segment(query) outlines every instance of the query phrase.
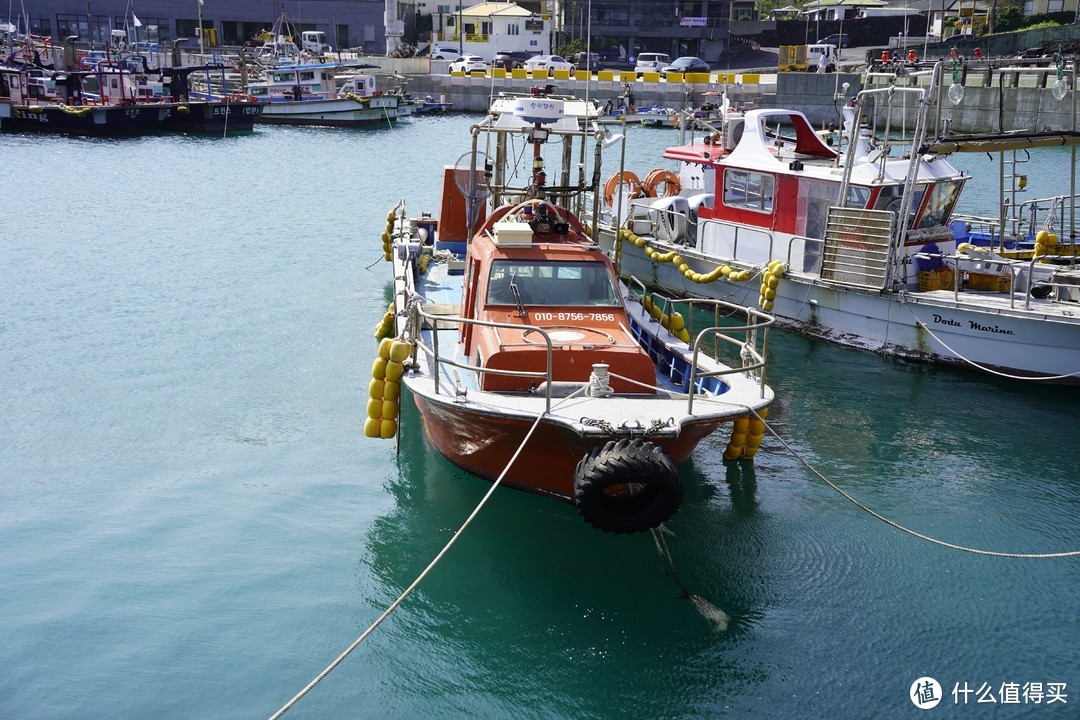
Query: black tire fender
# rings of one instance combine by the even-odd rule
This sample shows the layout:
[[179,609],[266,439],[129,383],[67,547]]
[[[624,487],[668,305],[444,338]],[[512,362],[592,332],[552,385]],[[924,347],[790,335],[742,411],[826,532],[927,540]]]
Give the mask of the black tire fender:
[[575,505],[586,522],[606,532],[615,533],[641,532],[656,527],[671,517],[683,500],[683,488],[675,462],[662,447],[642,439],[623,439],[595,447],[579,461],[574,476]]

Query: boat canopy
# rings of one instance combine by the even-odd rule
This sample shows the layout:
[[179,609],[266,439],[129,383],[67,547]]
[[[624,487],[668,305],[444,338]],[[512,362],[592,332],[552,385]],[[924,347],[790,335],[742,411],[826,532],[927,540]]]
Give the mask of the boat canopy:
[[983,135],[943,138],[929,144],[920,149],[920,154],[945,154],[959,152],[993,152],[1062,146],[1071,146],[1080,144],[1080,131],[1060,131],[1056,132],[988,134]]

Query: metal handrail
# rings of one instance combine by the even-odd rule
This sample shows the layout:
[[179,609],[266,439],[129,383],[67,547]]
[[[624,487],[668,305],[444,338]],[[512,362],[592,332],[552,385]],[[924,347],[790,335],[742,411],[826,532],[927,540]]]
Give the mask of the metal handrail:
[[[430,348],[422,342],[420,333],[416,334],[416,347],[423,350],[433,364],[433,375],[436,393],[440,393],[440,363],[461,369],[475,372],[481,375],[487,373],[506,376],[544,378],[545,392],[545,412],[551,411],[552,364],[552,344],[550,336],[544,329],[536,326],[494,322],[453,316],[437,315],[423,312],[422,303],[416,302],[415,309],[417,316],[434,321],[432,336],[433,342]],[[532,371],[521,371],[487,368],[457,361],[451,358],[445,358],[439,353],[438,322],[448,322],[460,325],[472,325],[520,330],[529,330],[538,332],[543,336],[546,346],[546,366],[544,372]]]
[[[698,298],[675,299],[653,292],[652,297],[661,299],[661,310],[670,316],[672,306],[678,303],[687,306],[687,327],[694,339],[692,344],[693,352],[688,387],[688,414],[692,414],[695,381],[704,378],[740,373],[752,373],[758,370],[757,377],[759,389],[763,397],[765,389],[765,373],[769,327],[775,322],[775,318],[753,308],[718,299]],[[711,359],[715,362],[720,362],[718,349],[721,341],[740,348],[741,365],[732,365],[729,369],[702,373],[698,372],[698,358],[706,339],[711,339],[715,349]],[[718,322],[720,309],[728,310],[730,314],[741,314],[746,316],[746,324],[741,326],[725,326],[715,325],[692,334],[694,309],[711,308]],[[632,275],[626,282],[640,288],[643,297],[648,291],[644,283]],[[762,330],[760,339],[761,349],[756,348],[758,330]],[[734,333],[745,335],[745,339],[733,337]],[[748,356],[753,362],[747,362]]]

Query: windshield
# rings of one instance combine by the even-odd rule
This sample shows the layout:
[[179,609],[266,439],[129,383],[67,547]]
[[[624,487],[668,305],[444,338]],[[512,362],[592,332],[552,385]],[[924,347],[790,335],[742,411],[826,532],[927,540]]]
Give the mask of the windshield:
[[497,261],[493,263],[487,289],[487,304],[517,304],[511,285],[516,285],[522,304],[530,306],[613,306],[618,304],[618,297],[610,274],[606,265],[601,262],[559,262],[539,260],[535,261]]

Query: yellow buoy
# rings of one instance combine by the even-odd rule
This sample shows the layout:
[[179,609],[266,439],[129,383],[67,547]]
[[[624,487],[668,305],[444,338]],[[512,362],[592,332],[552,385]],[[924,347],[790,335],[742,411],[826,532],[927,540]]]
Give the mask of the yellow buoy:
[[384,400],[399,400],[400,396],[400,382],[392,381],[385,381],[384,384],[382,396]]
[[382,412],[383,400],[375,399],[368,399],[367,408],[367,417],[370,419],[380,419],[382,416]]
[[406,341],[394,341],[391,345],[389,352],[388,358],[395,362],[402,363],[412,354],[412,344]]
[[369,397],[372,399],[380,399],[383,397],[385,384],[383,380],[379,379],[372,379],[369,384]]
[[391,348],[395,341],[391,338],[383,338],[380,342],[378,350],[378,357],[387,360],[391,359]]
[[403,364],[392,360],[390,361],[384,361],[385,365],[383,369],[384,373],[383,377],[388,381],[399,382],[403,374]]
[[386,419],[394,420],[398,417],[399,409],[398,401],[386,400],[382,402],[381,413],[381,418]]
[[372,369],[372,375],[373,379],[382,380],[386,377],[387,365],[390,362],[378,356],[373,362]]
[[373,438],[379,438],[381,434],[381,420],[377,418],[370,418],[370,417],[365,420],[364,427],[364,433],[366,437]]
[[397,431],[397,424],[396,420],[390,419],[382,419],[380,426],[380,437],[387,439],[394,437]]
[[736,418],[733,422],[733,433],[746,434],[748,431],[750,418],[747,416]]

